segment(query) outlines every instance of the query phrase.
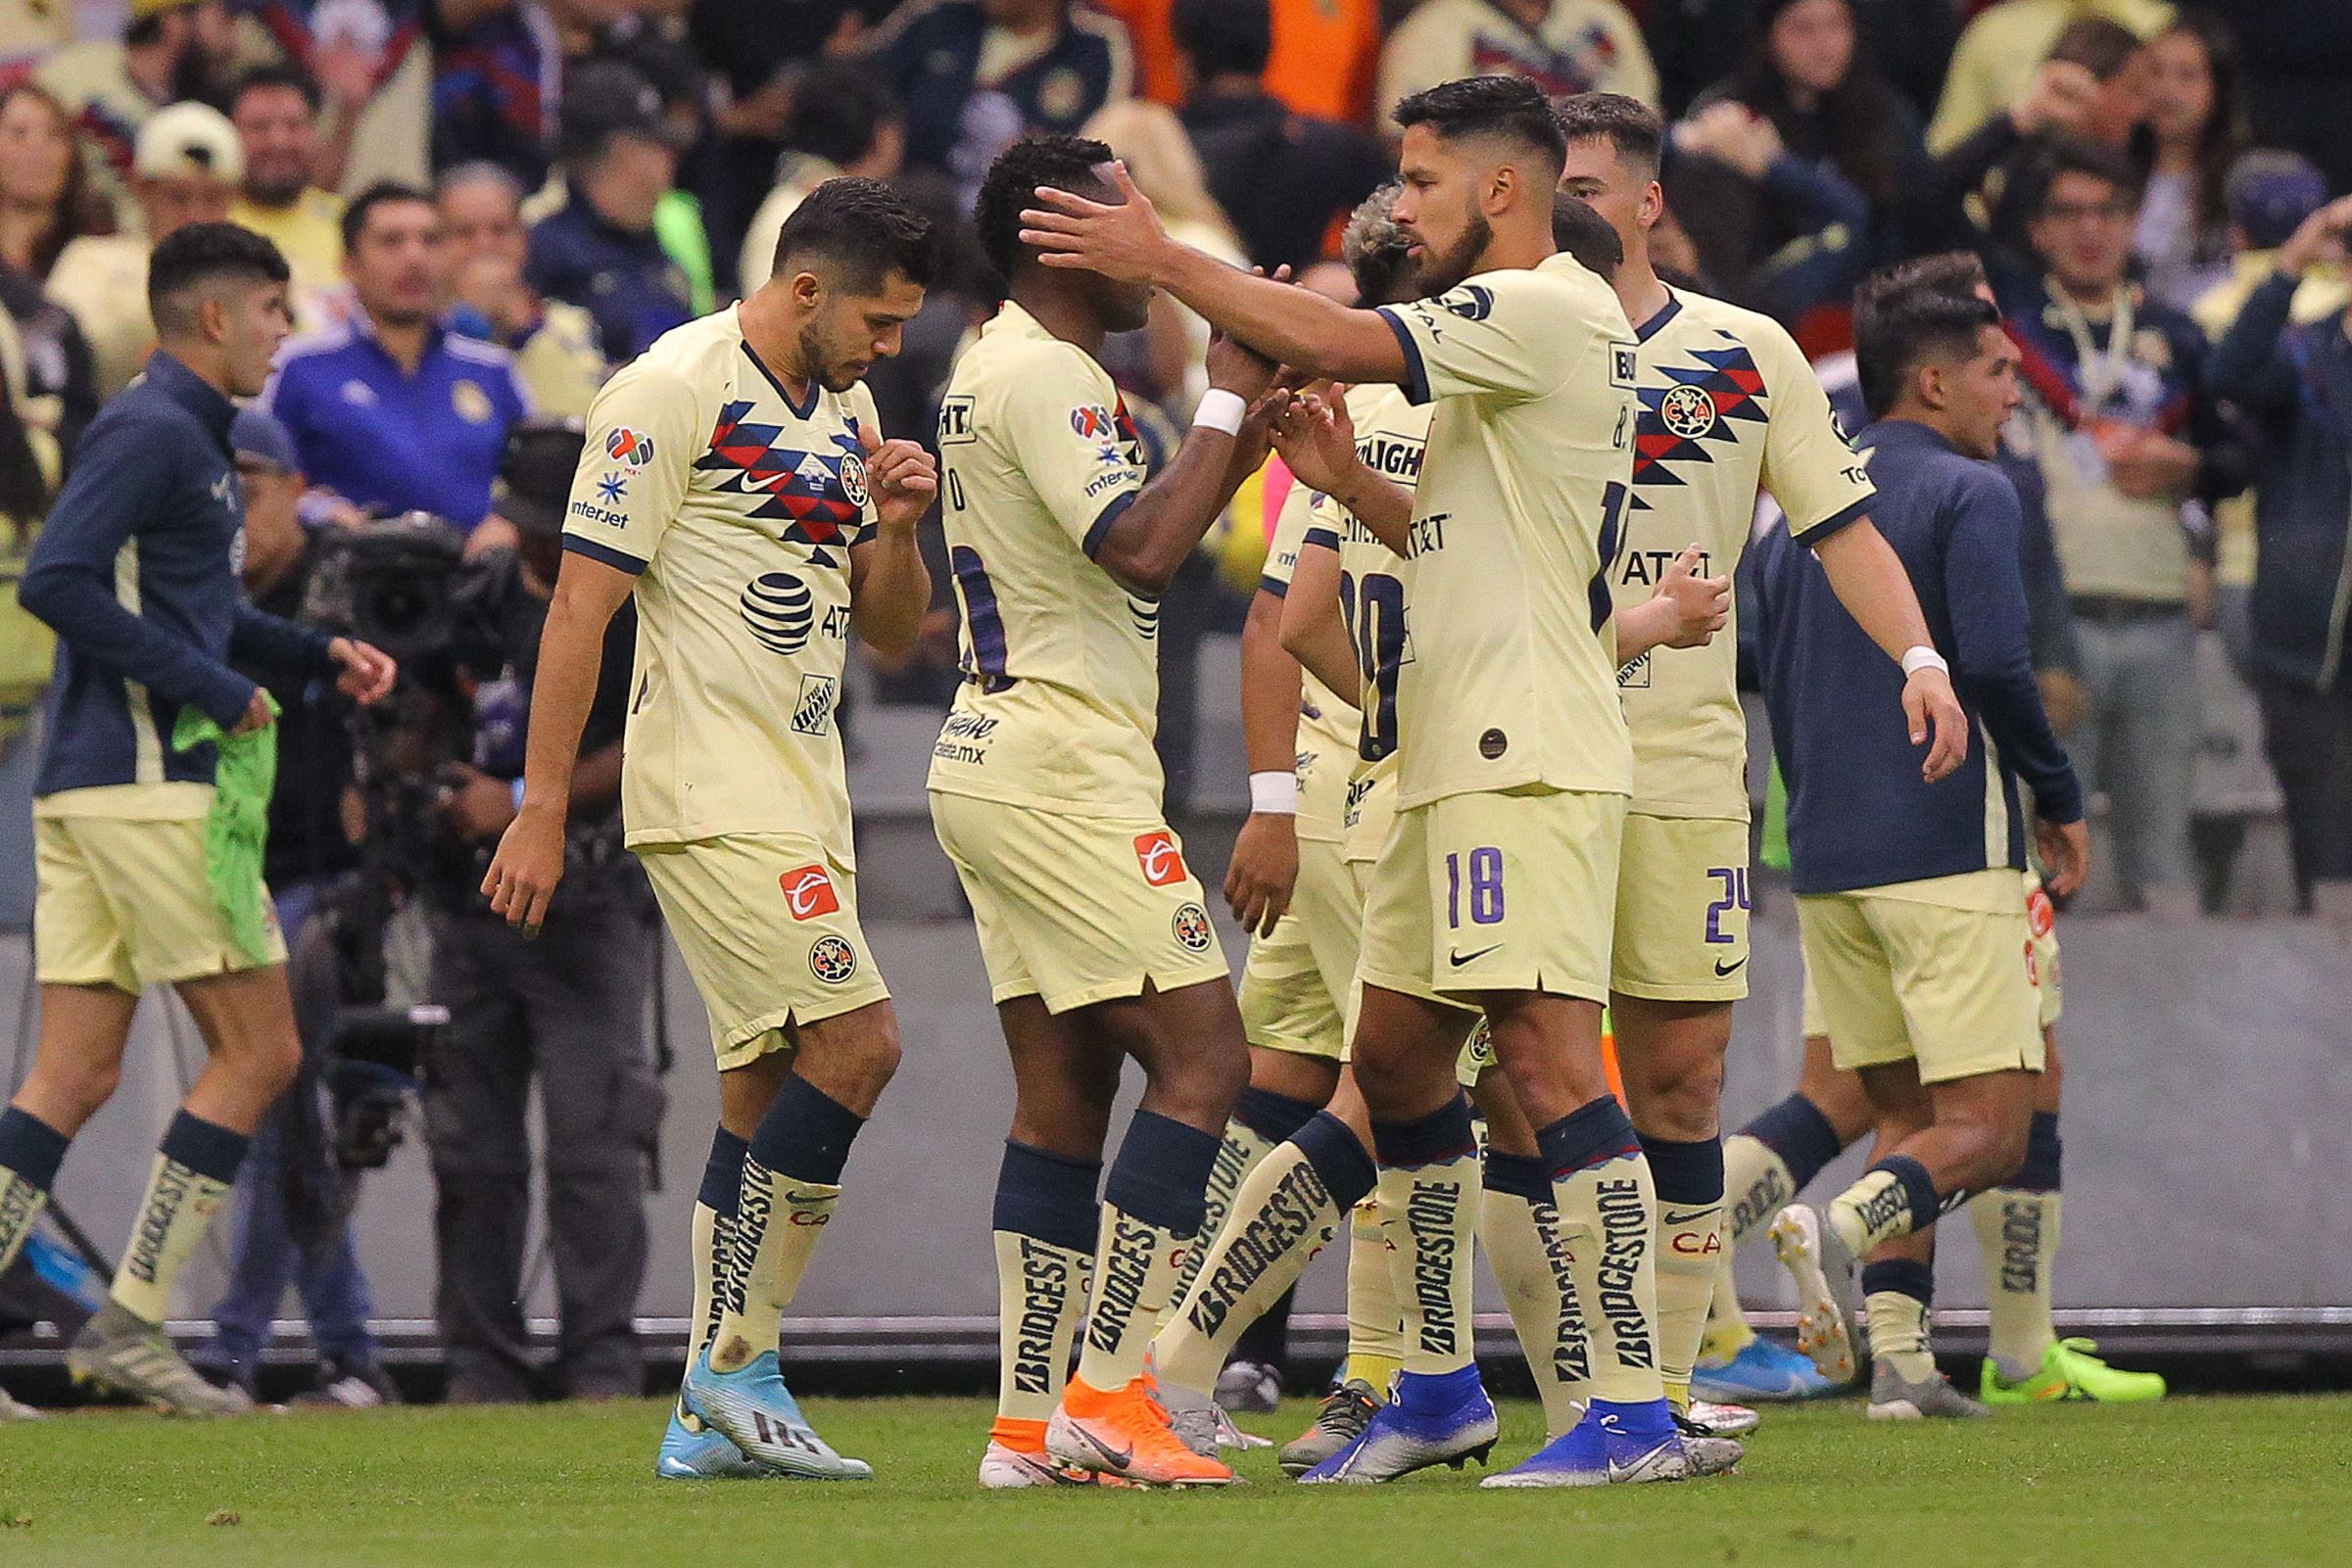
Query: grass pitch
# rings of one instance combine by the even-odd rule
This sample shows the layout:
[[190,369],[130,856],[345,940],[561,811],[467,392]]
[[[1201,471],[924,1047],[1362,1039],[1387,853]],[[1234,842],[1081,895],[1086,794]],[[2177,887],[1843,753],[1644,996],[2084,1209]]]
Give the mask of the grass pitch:
[[[1986,1422],[1927,1426],[1868,1423],[1853,1402],[1770,1411],[1739,1476],[1703,1483],[1581,1492],[1479,1494],[1471,1473],[1433,1472],[1382,1489],[1298,1489],[1281,1478],[1269,1449],[1244,1456],[1249,1486],[1218,1494],[979,1493],[972,1479],[989,1409],[976,1400],[817,1400],[811,1413],[840,1448],[876,1463],[871,1484],[656,1483],[649,1470],[665,1408],[656,1402],[505,1410],[421,1408],[194,1424],[127,1412],[89,1412],[0,1428],[0,1566],[234,1568],[707,1564],[761,1568],[1121,1565],[1472,1565],[1873,1563],[1898,1567],[2341,1562],[2352,1524],[2352,1398],[2181,1399],[2162,1405],[2008,1410]],[[1541,1436],[1536,1406],[1507,1403],[1498,1457],[1523,1457]],[[1308,1406],[1297,1402],[1252,1428],[1286,1440],[1303,1425]]]

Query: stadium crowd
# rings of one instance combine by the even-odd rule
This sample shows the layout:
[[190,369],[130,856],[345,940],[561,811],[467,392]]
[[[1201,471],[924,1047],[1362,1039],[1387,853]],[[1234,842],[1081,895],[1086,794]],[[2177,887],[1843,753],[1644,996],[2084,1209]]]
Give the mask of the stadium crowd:
[[[646,1263],[640,1171],[661,1110],[639,1034],[648,903],[617,845],[617,755],[630,632],[617,621],[588,749],[611,753],[600,796],[576,781],[571,854],[610,885],[569,892],[554,946],[524,949],[479,908],[471,884],[521,801],[518,729],[572,466],[562,437],[615,365],[766,280],[782,226],[811,190],[841,173],[886,180],[949,235],[944,263],[898,354],[867,377],[886,432],[933,430],[952,365],[1002,298],[970,216],[984,172],[1026,134],[1074,131],[1110,144],[1179,240],[1352,301],[1339,231],[1393,166],[1398,98],[1465,73],[1519,74],[1556,96],[1609,89],[1659,107],[1668,127],[1658,272],[1786,324],[1836,394],[1853,383],[1849,300],[1888,261],[1957,249],[1981,254],[2022,357],[2028,398],[2000,457],[2026,501],[2035,662],[2051,718],[2103,812],[2115,867],[2106,902],[2177,919],[2248,907],[2237,876],[2251,822],[2284,821],[2294,909],[2352,924],[2352,683],[2342,649],[2352,594],[2352,2],[2177,7],[2149,0],[0,0],[0,927],[30,911],[31,729],[52,647],[12,588],[85,427],[148,361],[148,257],[176,230],[228,218],[271,239],[291,265],[298,331],[232,433],[248,509],[245,577],[256,601],[302,616],[350,537],[410,512],[443,520],[418,558],[493,634],[453,687],[469,711],[414,719],[463,735],[439,770],[429,817],[445,845],[431,984],[476,1070],[440,1076],[425,1104],[441,1200],[441,1318],[458,1399],[635,1392],[628,1309]],[[278,1295],[299,1285],[337,1399],[365,1403],[390,1393],[366,1335],[366,1289],[347,1243],[302,1241],[275,1173],[320,1154],[315,1084],[255,1147],[214,1368],[249,1386]],[[316,895],[404,819],[363,807],[337,694],[292,685],[268,876],[290,942]],[[1174,817],[1194,795],[1200,638],[1240,626],[1281,487],[1245,487],[1213,544],[1178,569],[1162,601],[1159,744]],[[1151,465],[1172,456],[1206,388],[1207,324],[1166,296],[1103,352]],[[530,1170],[517,1163],[527,1084],[581,1080],[628,1107],[548,1105],[546,1173],[565,1327],[553,1373],[536,1369],[518,1310]],[[943,709],[959,682],[953,575],[930,527],[934,601],[909,651],[860,651],[874,701]],[[608,987],[585,1002],[547,977],[593,973]]]

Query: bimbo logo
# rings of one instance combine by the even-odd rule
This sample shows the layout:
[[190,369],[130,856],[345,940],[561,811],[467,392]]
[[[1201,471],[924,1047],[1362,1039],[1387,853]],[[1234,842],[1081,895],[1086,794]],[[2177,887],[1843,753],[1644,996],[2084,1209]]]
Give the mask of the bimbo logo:
[[838,912],[840,906],[829,872],[823,865],[811,864],[783,873],[779,880],[792,918],[796,921],[805,921]]

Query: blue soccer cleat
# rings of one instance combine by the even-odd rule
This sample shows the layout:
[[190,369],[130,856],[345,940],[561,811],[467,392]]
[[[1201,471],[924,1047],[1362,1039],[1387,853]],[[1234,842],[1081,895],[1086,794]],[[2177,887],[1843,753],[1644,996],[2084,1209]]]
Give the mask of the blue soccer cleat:
[[726,1436],[684,1408],[683,1401],[674,1404],[657,1455],[655,1475],[663,1480],[750,1479],[774,1474],[743,1453]]
[[713,1427],[746,1456],[771,1471],[787,1477],[825,1480],[864,1480],[872,1477],[872,1467],[863,1460],[841,1456],[813,1431],[783,1379],[776,1352],[765,1351],[738,1370],[722,1373],[711,1368],[707,1349],[691,1363],[681,1391],[681,1402],[687,1412]]
[[1692,1473],[1683,1439],[1663,1399],[1636,1405],[1595,1400],[1578,1425],[1511,1470],[1486,1478],[1480,1486],[1499,1489],[1559,1488],[1682,1480]]
[[1423,1468],[1444,1464],[1459,1468],[1470,1458],[1485,1462],[1500,1430],[1497,1414],[1472,1365],[1445,1374],[1399,1373],[1391,1402],[1374,1412],[1362,1434],[1336,1453],[1298,1477],[1300,1484],[1373,1484],[1390,1481]]
[[1803,1401],[1836,1395],[1841,1389],[1817,1369],[1809,1357],[1770,1340],[1757,1337],[1724,1364],[1696,1368],[1691,1385],[1694,1396],[1713,1402],[1743,1404]]

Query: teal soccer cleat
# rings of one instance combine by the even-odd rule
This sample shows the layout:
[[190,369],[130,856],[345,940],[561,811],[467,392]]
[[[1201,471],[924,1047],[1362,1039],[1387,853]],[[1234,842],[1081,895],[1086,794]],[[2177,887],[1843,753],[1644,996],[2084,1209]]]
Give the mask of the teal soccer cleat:
[[738,1370],[722,1373],[711,1369],[707,1349],[690,1365],[679,1401],[687,1412],[713,1427],[746,1456],[781,1476],[821,1480],[864,1480],[872,1477],[872,1468],[865,1461],[840,1455],[811,1428],[783,1379],[776,1352],[765,1351]]
[[1801,1401],[1829,1396],[1841,1390],[1819,1371],[1809,1357],[1767,1339],[1757,1337],[1727,1361],[1711,1366],[1702,1365],[1694,1371],[1691,1387],[1695,1397],[1718,1402],[1744,1404]]

